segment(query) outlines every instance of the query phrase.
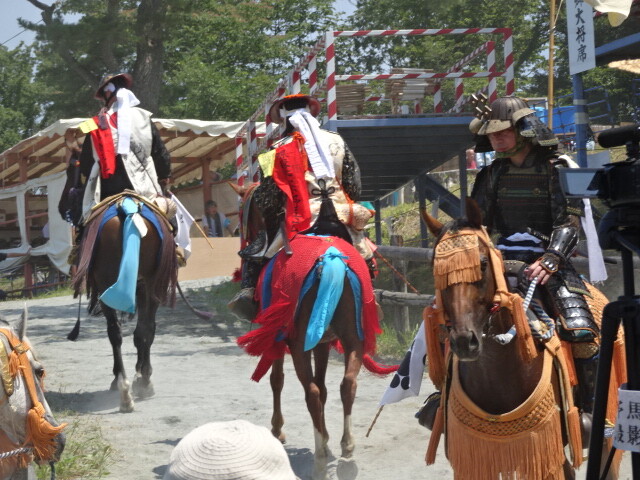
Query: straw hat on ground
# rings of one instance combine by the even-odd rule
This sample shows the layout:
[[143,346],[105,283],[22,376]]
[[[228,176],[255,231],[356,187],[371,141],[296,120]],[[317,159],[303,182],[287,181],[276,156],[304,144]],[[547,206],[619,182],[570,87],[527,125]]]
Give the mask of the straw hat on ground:
[[255,425],[245,420],[233,420],[235,421],[207,423],[193,430],[184,437],[173,450],[163,480],[293,480],[297,479],[290,465],[289,460],[283,446],[271,433],[267,428]]

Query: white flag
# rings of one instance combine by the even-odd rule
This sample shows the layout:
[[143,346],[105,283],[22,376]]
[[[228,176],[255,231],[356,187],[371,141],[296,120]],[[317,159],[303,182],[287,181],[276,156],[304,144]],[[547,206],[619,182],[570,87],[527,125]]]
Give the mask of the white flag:
[[176,245],[182,248],[184,251],[185,261],[191,254],[191,248],[190,229],[195,220],[184,206],[178,199],[176,195],[172,195],[172,200],[176,203],[177,211],[176,216],[177,230],[175,240]]
[[427,351],[426,350],[425,326],[423,321],[397,372],[395,373],[390,385],[383,395],[380,401],[380,406],[397,402],[411,396],[419,396],[425,365]]
[[599,12],[608,14],[608,19],[611,25],[615,27],[619,26],[629,15],[633,0],[584,0]]

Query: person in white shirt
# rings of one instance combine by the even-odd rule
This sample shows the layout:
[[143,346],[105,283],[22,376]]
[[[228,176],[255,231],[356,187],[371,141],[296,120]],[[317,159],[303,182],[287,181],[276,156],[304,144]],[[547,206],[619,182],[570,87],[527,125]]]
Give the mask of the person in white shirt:
[[216,202],[210,199],[205,205],[205,213],[202,218],[203,228],[209,237],[224,237],[225,229],[233,237],[233,233],[230,227],[230,222],[223,213],[218,211],[218,207]]

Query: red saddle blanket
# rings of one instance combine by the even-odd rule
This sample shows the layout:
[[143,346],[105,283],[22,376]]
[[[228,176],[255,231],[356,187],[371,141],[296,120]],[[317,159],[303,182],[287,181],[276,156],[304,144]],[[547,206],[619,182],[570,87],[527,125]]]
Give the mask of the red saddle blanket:
[[[250,355],[261,357],[257,367],[252,376],[253,381],[259,381],[267,372],[275,360],[283,357],[288,350],[286,340],[296,338],[294,317],[300,300],[300,292],[307,275],[314,266],[318,257],[322,256],[330,246],[335,246],[345,257],[345,262],[359,279],[361,288],[361,322],[365,354],[375,354],[376,336],[381,332],[372,284],[367,265],[355,248],[347,242],[337,237],[329,237],[297,235],[290,242],[292,254],[288,256],[283,250],[263,269],[256,291],[262,293],[265,282],[271,281],[271,295],[268,304],[261,299],[262,309],[254,321],[261,326],[237,339],[237,343]],[[337,341],[332,344],[337,350],[342,351],[341,345]],[[300,341],[304,341],[304,334],[300,334]]]

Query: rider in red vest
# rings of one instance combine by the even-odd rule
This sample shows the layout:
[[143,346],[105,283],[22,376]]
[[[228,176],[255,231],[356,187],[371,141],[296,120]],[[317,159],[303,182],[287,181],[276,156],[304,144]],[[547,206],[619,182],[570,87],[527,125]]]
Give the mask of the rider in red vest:
[[80,170],[86,181],[83,208],[85,220],[91,207],[105,198],[122,192],[126,189],[130,189],[152,201],[158,196],[163,195],[163,189],[168,185],[171,173],[171,165],[170,156],[151,118],[151,113],[136,106],[140,103],[130,89],[133,82],[131,75],[125,73],[106,75],[100,82],[94,97],[105,104],[98,115],[79,126],[86,135],[80,158]]
[[353,244],[370,266],[371,272],[375,271],[372,249],[364,234],[364,227],[372,215],[372,211],[358,203],[361,190],[359,167],[353,155],[339,134],[321,129],[315,117],[320,113],[320,103],[316,98],[302,93],[283,97],[272,105],[269,112],[272,121],[284,125],[283,137],[270,151],[259,156],[261,182],[253,195],[264,217],[266,228],[253,243],[240,252],[243,262],[241,291],[229,304],[230,309],[239,316],[252,319],[258,306],[254,298],[257,279],[263,264],[270,258],[296,233],[305,231],[313,227],[317,229],[316,221],[320,212],[322,192],[326,193],[332,201],[337,217],[336,221],[325,222],[320,229],[323,233],[339,236]]

